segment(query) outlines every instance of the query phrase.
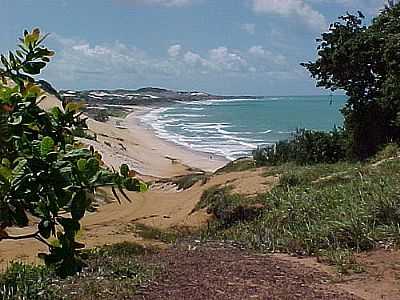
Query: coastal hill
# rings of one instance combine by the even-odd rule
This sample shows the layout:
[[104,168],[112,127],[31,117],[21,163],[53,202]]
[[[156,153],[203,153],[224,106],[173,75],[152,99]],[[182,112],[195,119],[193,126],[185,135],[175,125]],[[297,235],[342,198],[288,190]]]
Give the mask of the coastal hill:
[[112,90],[90,90],[80,91],[64,90],[60,91],[60,95],[69,101],[85,100],[88,104],[92,106],[108,104],[129,105],[149,105],[169,102],[184,101],[182,102],[191,101],[200,101],[209,100],[242,98],[245,99],[254,99],[261,98],[258,96],[251,96],[247,95],[243,96],[231,95],[215,95],[204,92],[194,91],[176,91],[162,88],[150,87],[146,87],[135,90],[120,89]]

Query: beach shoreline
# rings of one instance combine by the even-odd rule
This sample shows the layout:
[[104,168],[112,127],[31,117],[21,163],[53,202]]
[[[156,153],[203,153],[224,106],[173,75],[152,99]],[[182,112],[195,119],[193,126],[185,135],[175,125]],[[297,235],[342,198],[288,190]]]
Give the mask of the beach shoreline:
[[200,171],[212,173],[229,163],[229,160],[223,157],[196,151],[170,141],[158,137],[154,131],[150,127],[142,123],[139,117],[149,111],[152,108],[138,106],[124,119],[113,118],[108,122],[104,123],[89,119],[88,122],[89,129],[97,135],[97,140],[82,139],[82,143],[92,146],[102,154],[104,162],[108,165],[117,169],[123,164],[128,164],[131,169],[144,176],[158,178],[168,178],[185,175]]
[[[181,162],[191,167],[201,169],[208,172],[215,172],[216,170],[214,166],[222,167],[229,163],[231,160],[221,155],[198,150],[196,150],[168,139],[164,138],[158,136],[154,128],[149,124],[144,122],[140,117],[150,112],[154,108],[152,107],[141,106],[135,111],[131,113],[124,119],[124,123],[127,125],[128,129],[132,130],[141,129],[145,131],[145,134],[149,134],[153,136],[157,139],[168,144],[168,145],[172,147],[176,147],[176,154],[181,157],[182,157]],[[189,157],[192,158],[196,157],[199,161],[195,163],[192,159],[188,159]],[[211,161],[208,163],[206,160]]]

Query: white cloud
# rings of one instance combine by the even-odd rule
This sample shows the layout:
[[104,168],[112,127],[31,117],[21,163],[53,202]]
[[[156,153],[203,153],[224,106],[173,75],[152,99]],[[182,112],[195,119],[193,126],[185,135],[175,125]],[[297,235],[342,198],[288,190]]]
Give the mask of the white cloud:
[[358,10],[362,11],[367,14],[371,14],[375,15],[380,9],[384,8],[385,4],[387,4],[387,0],[310,0],[311,2],[318,3],[324,3],[328,4],[335,3],[343,6],[347,9],[354,10]]
[[198,54],[191,51],[187,51],[189,52],[186,52],[183,59],[185,63],[192,65],[203,64],[201,65],[206,65],[205,63],[206,61]]
[[242,24],[241,29],[246,32],[252,35],[254,35],[256,32],[256,25],[252,23],[244,23],[246,24]]
[[313,9],[311,5],[305,2],[305,0],[252,0],[252,5],[253,11],[260,14],[266,13],[267,14],[272,14],[284,16],[291,17],[295,16],[308,26],[313,29],[318,30],[325,29],[327,23],[325,17],[321,13],[314,9]]
[[265,51],[263,47],[261,46],[255,46],[251,47],[248,51],[250,54],[258,56],[263,56],[265,55]]
[[289,64],[286,57],[284,55],[280,54],[273,53],[273,52],[259,45],[255,46],[253,46],[248,49],[248,52],[253,59],[257,61],[253,65],[264,66],[268,68],[266,69],[273,67],[273,66],[278,67],[287,67]]
[[56,41],[58,50],[55,59],[46,72],[46,76],[57,82],[71,83],[78,82],[92,82],[100,87],[108,83],[119,82],[151,82],[155,80],[162,81],[172,78],[181,79],[190,76],[202,76],[202,74],[220,74],[224,76],[235,74],[242,75],[259,72],[285,71],[286,58],[279,54],[274,53],[260,46],[254,46],[245,51],[230,49],[224,46],[207,50],[201,54],[188,49],[179,44],[173,45],[166,49],[166,55],[159,57],[154,57],[142,50],[117,41],[113,43],[93,45],[86,41],[82,40],[66,39],[53,34],[52,42]]
[[192,0],[116,0],[117,2],[121,2],[126,4],[139,5],[152,5],[170,7],[180,7],[189,5],[194,1]]
[[231,71],[238,71],[242,70],[242,68],[247,66],[247,61],[238,53],[233,52],[229,50],[225,47],[220,47],[213,49],[209,50],[209,60],[212,65],[218,69],[223,69]]
[[180,55],[182,48],[182,46],[178,44],[174,45],[173,45],[169,47],[167,52],[170,57],[174,58]]

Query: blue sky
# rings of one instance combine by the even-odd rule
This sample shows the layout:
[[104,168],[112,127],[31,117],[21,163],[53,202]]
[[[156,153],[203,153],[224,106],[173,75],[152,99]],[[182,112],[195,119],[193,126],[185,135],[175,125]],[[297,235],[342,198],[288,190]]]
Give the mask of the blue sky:
[[346,11],[362,10],[368,16],[375,15],[384,4],[385,0],[38,0],[0,0],[1,17],[0,22],[0,52],[15,48],[17,38],[25,28],[39,27],[51,35],[46,44],[56,50],[56,56],[42,76],[51,82],[59,89],[139,88],[145,86],[154,86],[185,90],[198,90],[221,94],[296,95],[322,94],[326,92],[315,87],[315,83],[298,63],[315,58],[315,39],[329,24]]

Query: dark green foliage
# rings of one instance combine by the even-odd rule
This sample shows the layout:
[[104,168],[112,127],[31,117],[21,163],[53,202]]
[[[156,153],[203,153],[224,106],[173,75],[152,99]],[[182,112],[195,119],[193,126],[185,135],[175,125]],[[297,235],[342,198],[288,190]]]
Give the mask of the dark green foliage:
[[[117,199],[121,200],[116,190],[129,201],[123,189],[140,191],[145,189],[145,185],[130,176],[125,165],[123,174],[110,170],[103,166],[100,155],[92,148],[88,149],[82,148],[76,140],[72,132],[86,128],[85,119],[81,119],[79,109],[82,105],[75,103],[67,103],[62,109],[55,107],[49,113],[37,106],[43,97],[43,92],[32,77],[41,71],[54,53],[40,45],[44,39],[37,28],[31,33],[25,32],[20,49],[16,54],[10,53],[8,58],[1,56],[4,69],[0,69],[0,77],[8,81],[8,85],[0,86],[0,109],[2,116],[7,116],[7,122],[1,130],[8,132],[0,150],[0,239],[21,239],[25,236],[15,237],[9,236],[6,231],[8,226],[28,226],[28,213],[40,219],[37,231],[24,237],[37,239],[49,246],[49,254],[40,254],[47,265],[52,265],[60,276],[72,275],[81,270],[84,264],[78,253],[85,246],[75,241],[76,234],[80,229],[80,221],[92,205],[96,188],[104,186],[111,186]],[[54,236],[58,241],[57,246],[50,245],[46,240]],[[69,212],[70,215],[60,216],[60,212]]]
[[342,111],[345,117],[345,128],[350,138],[350,149],[353,156],[360,159],[364,159],[375,153],[380,145],[392,142],[398,142],[400,138],[400,125],[399,121],[400,103],[400,54],[398,50],[400,46],[400,3],[387,8],[376,17],[370,26],[363,25],[363,16],[360,12],[357,16],[349,14],[341,17],[339,21],[331,25],[329,31],[323,34],[319,40],[318,53],[319,57],[316,61],[303,64],[317,81],[317,85],[333,90],[340,89],[345,90],[350,99]]
[[285,141],[281,141],[274,145],[266,148],[259,148],[253,152],[253,157],[256,162],[257,166],[272,165],[277,165],[288,162],[295,162],[301,165],[323,163],[334,163],[346,159],[346,135],[344,131],[339,129],[336,129],[331,132],[325,132],[306,130],[297,130],[292,139]]

